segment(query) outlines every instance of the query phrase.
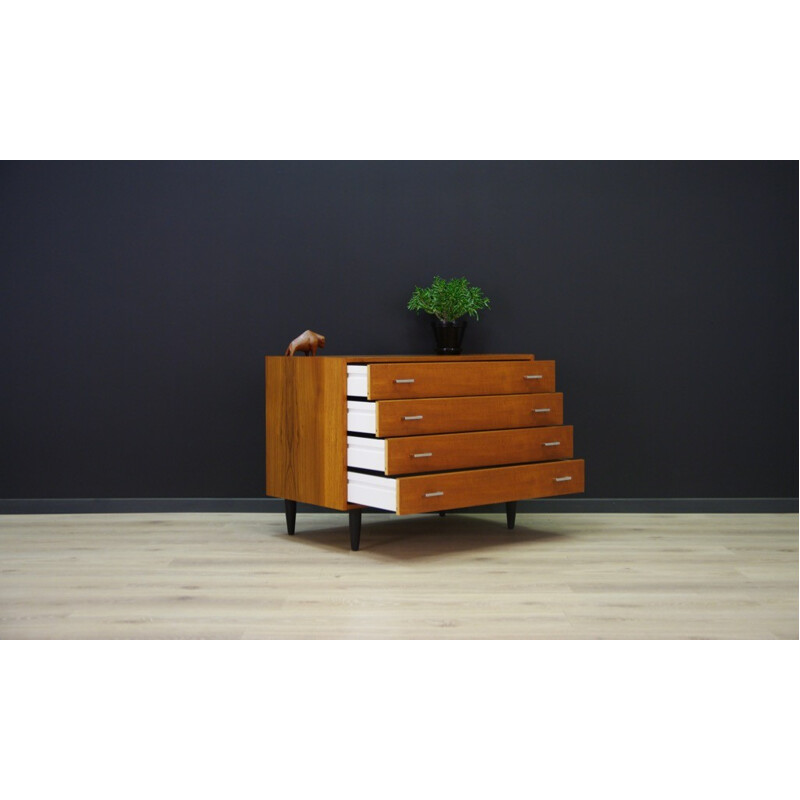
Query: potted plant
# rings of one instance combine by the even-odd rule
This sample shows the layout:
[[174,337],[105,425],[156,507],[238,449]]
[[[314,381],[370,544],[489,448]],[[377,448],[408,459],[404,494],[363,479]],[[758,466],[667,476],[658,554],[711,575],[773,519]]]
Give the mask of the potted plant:
[[478,310],[489,309],[489,300],[479,287],[473,286],[464,277],[445,280],[439,276],[435,276],[432,285],[426,288],[416,286],[408,303],[408,309],[433,315],[436,319],[432,320],[437,346],[437,355],[457,355],[461,353],[461,344],[467,320],[461,318],[468,314],[478,320]]

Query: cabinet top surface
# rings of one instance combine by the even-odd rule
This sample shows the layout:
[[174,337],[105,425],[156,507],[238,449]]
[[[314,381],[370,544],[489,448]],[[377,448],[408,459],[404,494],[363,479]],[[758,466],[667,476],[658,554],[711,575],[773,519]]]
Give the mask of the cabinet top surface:
[[[462,361],[500,361],[517,360],[522,361],[535,359],[533,354],[477,354],[473,355],[446,356],[428,355],[359,355],[353,356],[341,355],[319,355],[312,357],[330,360],[337,360],[353,364],[370,363],[440,362],[455,363]],[[266,356],[266,358],[276,358],[285,359],[287,356]],[[305,355],[298,358],[307,358]]]

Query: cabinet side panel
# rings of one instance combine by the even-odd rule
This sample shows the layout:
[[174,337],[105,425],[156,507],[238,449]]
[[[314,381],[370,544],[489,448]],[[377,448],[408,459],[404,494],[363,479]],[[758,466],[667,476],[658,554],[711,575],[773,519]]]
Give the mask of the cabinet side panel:
[[346,442],[346,362],[337,358],[313,357],[266,357],[266,491],[269,495],[342,510],[347,509]]

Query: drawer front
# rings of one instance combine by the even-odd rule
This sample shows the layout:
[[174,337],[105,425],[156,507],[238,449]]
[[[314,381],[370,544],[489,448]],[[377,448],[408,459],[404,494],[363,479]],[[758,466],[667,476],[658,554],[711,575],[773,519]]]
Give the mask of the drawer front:
[[[385,469],[386,475],[397,475],[448,470],[572,458],[573,452],[573,426],[530,428],[395,438],[384,440],[366,440],[371,448],[377,443],[385,445]],[[384,464],[370,468],[384,470]]]
[[393,401],[380,401],[376,403],[376,434],[381,437],[409,436],[434,433],[461,432],[558,425],[563,423],[563,395],[559,393],[543,393],[532,395],[497,395],[478,397],[456,397]]
[[555,391],[555,361],[510,361],[504,362],[422,363],[388,364],[370,364],[367,369],[367,396],[369,400],[442,397],[550,392]]
[[584,492],[584,460],[569,460],[565,461],[490,468],[396,478],[397,514],[409,514],[458,508],[574,493]]

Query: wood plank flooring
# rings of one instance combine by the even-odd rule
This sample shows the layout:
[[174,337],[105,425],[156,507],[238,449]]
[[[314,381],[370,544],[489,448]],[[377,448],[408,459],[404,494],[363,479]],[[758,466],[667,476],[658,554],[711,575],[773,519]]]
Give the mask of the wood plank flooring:
[[296,536],[286,536],[283,514],[176,514],[11,515],[0,517],[0,639],[687,639],[798,639],[798,516],[794,514],[519,514],[515,531],[506,530],[504,514],[397,517],[365,513],[360,552],[350,552],[346,514],[299,514]]

